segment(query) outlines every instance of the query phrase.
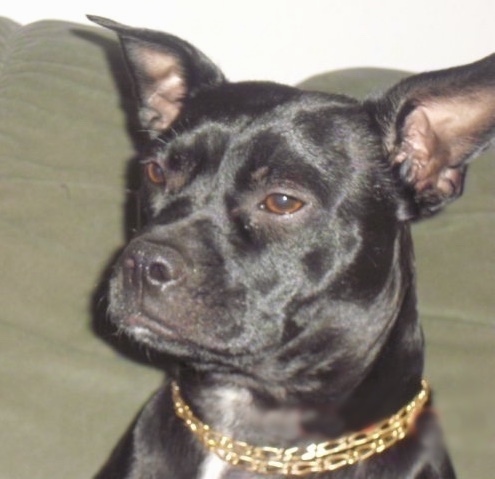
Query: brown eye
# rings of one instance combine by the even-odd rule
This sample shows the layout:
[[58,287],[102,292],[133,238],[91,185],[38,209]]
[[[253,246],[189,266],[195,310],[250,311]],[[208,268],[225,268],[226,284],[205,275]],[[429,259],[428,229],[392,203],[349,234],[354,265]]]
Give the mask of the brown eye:
[[154,162],[150,162],[145,165],[144,170],[147,177],[153,184],[158,185],[164,185],[166,182],[166,178],[164,172],[162,168],[158,163]]
[[305,205],[302,201],[294,197],[284,194],[276,193],[270,195],[266,197],[263,203],[261,203],[260,208],[274,214],[281,215],[286,215],[294,213],[301,209]]

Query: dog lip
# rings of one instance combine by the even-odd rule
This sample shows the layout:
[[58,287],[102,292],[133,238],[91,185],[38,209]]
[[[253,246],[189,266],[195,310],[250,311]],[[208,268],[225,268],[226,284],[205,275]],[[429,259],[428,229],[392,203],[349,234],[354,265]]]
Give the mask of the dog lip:
[[176,340],[180,340],[181,336],[177,330],[169,325],[146,314],[140,313],[128,315],[123,321],[124,328],[128,330],[131,334],[139,331],[140,330],[144,330],[162,338],[168,338]]

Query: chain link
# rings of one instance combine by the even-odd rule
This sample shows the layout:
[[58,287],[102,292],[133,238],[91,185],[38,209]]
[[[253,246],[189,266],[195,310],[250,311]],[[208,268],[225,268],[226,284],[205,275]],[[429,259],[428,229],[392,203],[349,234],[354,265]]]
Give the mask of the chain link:
[[172,393],[176,415],[181,418],[205,448],[214,453],[226,462],[252,472],[263,474],[279,474],[291,476],[300,476],[327,471],[332,471],[363,460],[384,451],[405,437],[414,425],[415,419],[429,399],[429,386],[423,379],[422,388],[412,401],[390,417],[361,432],[351,434],[338,439],[309,445],[305,448],[296,447],[282,448],[253,446],[230,438],[212,430],[195,416],[180,394],[180,389],[176,383],[172,382]]

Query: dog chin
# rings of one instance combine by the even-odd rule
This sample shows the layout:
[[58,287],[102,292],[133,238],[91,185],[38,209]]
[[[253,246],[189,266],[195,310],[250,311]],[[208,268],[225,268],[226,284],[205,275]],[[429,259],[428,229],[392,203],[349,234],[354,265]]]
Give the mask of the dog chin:
[[118,328],[122,332],[138,343],[144,344],[155,350],[163,350],[168,349],[168,345],[177,345],[185,343],[179,332],[160,321],[139,312],[128,314],[110,314],[111,320]]
[[160,318],[154,317],[153,315],[141,310],[115,313],[110,312],[110,317],[112,321],[118,328],[122,332],[137,343],[143,344],[151,350],[170,354],[178,356],[189,356],[190,349],[196,349],[200,351],[209,346],[202,343],[200,338],[196,338],[186,331],[182,331],[178,328],[174,326],[173,321],[168,322]]
[[202,367],[207,367],[207,358],[217,355],[208,346],[191,338],[187,338],[182,334],[174,329],[163,324],[159,321],[141,313],[137,313],[111,320],[118,326],[119,331],[121,331],[135,343],[143,346],[151,352],[155,352],[159,354],[164,354],[168,357],[190,362],[195,364],[199,361]]
[[125,319],[125,323],[128,329],[132,331],[134,335],[140,334],[141,331],[148,331],[155,336],[163,338],[170,338],[175,339],[179,337],[177,331],[160,321],[143,314],[134,314],[136,315],[131,315]]

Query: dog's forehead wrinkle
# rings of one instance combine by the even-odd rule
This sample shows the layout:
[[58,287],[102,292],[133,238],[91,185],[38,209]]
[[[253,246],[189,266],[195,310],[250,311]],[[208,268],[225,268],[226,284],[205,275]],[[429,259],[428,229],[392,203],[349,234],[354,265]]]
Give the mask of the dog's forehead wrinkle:
[[[240,130],[215,123],[212,134],[193,129],[184,133],[185,139],[180,136],[167,146],[167,154],[172,157],[175,149],[186,150],[186,156],[192,157],[194,162],[199,162],[219,168],[209,180],[217,180],[222,178],[222,182],[228,181],[228,175],[232,174],[233,168],[242,167],[242,161],[260,155],[254,152],[246,158],[246,151],[258,143],[263,151],[262,156],[269,154],[270,150],[274,150],[274,158],[280,157],[280,166],[277,170],[277,174],[302,178],[300,168],[304,165],[316,171],[308,173],[307,178],[312,178],[312,182],[321,181],[324,176],[332,173],[327,164],[321,160],[325,152],[313,142],[301,141],[304,135],[294,127],[301,115],[300,111],[293,111],[288,105],[284,104],[276,108],[282,112],[273,116],[273,111],[269,111]],[[269,169],[266,165],[256,168],[251,174],[251,180],[261,182],[269,177]],[[321,116],[321,112],[334,109],[343,109],[344,105],[323,108],[319,105],[309,105],[307,114],[314,111],[316,116]],[[155,195],[153,202],[155,214],[164,207],[165,199]],[[294,158],[291,166],[290,158],[283,158],[284,150],[301,158]],[[197,143],[201,143],[203,151],[199,152],[193,146]],[[280,124],[280,115],[285,115],[288,119]],[[323,183],[318,190],[327,189]],[[247,184],[247,180],[241,180],[241,185]],[[205,149],[205,143],[211,146]],[[202,140],[197,142],[196,136]],[[313,159],[308,163],[308,157]],[[325,191],[323,196],[328,196]]]
[[[156,191],[151,193],[150,198],[153,213],[155,218],[159,216],[165,210],[176,203],[187,200],[190,205],[190,211],[198,212],[202,214],[206,213],[214,217],[223,217],[224,212],[225,184],[228,180],[228,171],[226,172],[207,172],[195,176],[193,181],[186,181],[178,193],[174,194],[168,194],[163,191]],[[171,212],[173,218],[175,213]]]
[[[241,104],[235,114],[231,104],[227,103],[225,107],[229,113],[227,120],[223,117],[212,119],[208,117],[206,122],[198,122],[191,129],[192,133],[210,129],[218,129],[225,133],[230,139],[236,141],[240,137],[252,137],[255,130],[265,130],[269,128],[276,128],[281,135],[290,133],[298,123],[298,118],[304,113],[321,117],[321,113],[333,109],[337,111],[357,105],[354,100],[343,96],[322,94],[316,94],[312,92],[301,92],[295,89],[292,94],[282,98],[280,102],[273,102],[273,98],[266,93],[270,91],[263,87],[259,92],[254,89],[253,94],[260,93],[260,100],[254,100],[255,96],[248,100],[248,105],[254,101],[259,109],[256,115],[251,115],[245,112]],[[278,91],[279,85],[274,85],[274,92]],[[259,108],[263,104],[265,108]]]
[[219,162],[223,155],[226,147],[233,133],[232,129],[232,125],[226,125],[220,122],[215,122],[211,121],[206,124],[202,124],[190,129],[184,131],[167,144],[166,151],[167,156],[178,159],[185,158],[189,162],[193,164],[203,163],[203,166],[211,167],[211,164],[215,165]]
[[236,143],[229,152],[231,156],[235,174],[234,192],[241,193],[267,192],[271,188],[286,190],[289,194],[292,189],[293,194],[306,202],[316,199],[320,201],[328,200],[329,194],[328,171],[315,159],[313,160],[312,152],[300,145],[295,146],[291,144],[294,139],[269,129],[259,131],[252,137],[243,142]]
[[306,143],[317,145],[321,149],[336,151],[346,158],[351,161],[360,161],[367,164],[364,160],[377,155],[383,152],[381,140],[378,134],[374,135],[372,127],[372,119],[369,113],[359,104],[339,108],[331,107],[322,108],[315,113],[303,111],[298,113],[296,123],[298,127],[294,130],[306,139]]
[[[337,120],[337,134],[331,117],[321,129],[323,139],[317,141],[305,131],[305,125],[300,124],[290,128],[267,128],[256,131],[244,148],[249,153],[246,164],[238,171],[248,170],[250,174],[243,173],[239,178],[239,186],[258,180],[261,184],[272,178],[291,178],[296,182],[311,189],[327,200],[338,194],[343,199],[349,190],[360,190],[356,186],[370,187],[374,177],[378,176],[374,170],[381,168],[383,173],[379,182],[386,186],[387,173],[378,160],[383,152],[376,138],[366,139],[363,130],[368,117],[360,111],[358,124],[344,126],[342,134]],[[357,137],[359,145],[355,145]]]

